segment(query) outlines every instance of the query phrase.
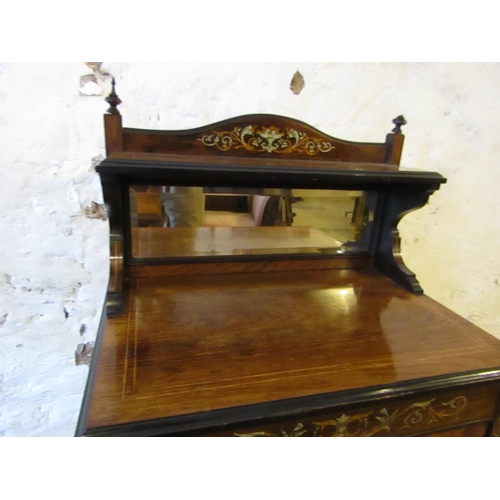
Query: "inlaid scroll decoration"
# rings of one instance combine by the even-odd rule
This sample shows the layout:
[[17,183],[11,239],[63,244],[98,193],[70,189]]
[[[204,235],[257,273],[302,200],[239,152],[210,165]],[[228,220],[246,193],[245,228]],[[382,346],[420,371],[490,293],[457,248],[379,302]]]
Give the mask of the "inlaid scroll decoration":
[[286,127],[284,131],[275,126],[263,126],[249,125],[243,128],[241,127],[236,127],[231,131],[213,132],[198,139],[206,146],[210,147],[214,147],[222,151],[228,151],[231,149],[242,149],[252,152],[261,152],[281,154],[287,154],[295,152],[304,153],[313,156],[319,153],[326,153],[336,148],[330,142],[319,138],[311,138],[305,133]]
[[271,432],[262,431],[258,431],[250,433],[243,434],[235,433],[235,436],[242,437],[300,437],[304,435],[308,432],[302,423],[298,423],[291,431],[287,432],[282,429],[280,430],[280,434],[276,434]]
[[435,399],[415,403],[404,408],[391,410],[383,408],[377,413],[371,412],[349,415],[344,414],[336,418],[322,421],[316,421],[305,423],[298,423],[290,432],[281,428],[279,432],[267,431],[257,431],[249,433],[236,433],[235,436],[246,437],[298,437],[303,436],[308,437],[367,437],[379,434],[408,434],[422,430],[435,423],[444,422],[458,416],[465,408],[467,404],[467,399],[461,395],[451,400],[437,403]]

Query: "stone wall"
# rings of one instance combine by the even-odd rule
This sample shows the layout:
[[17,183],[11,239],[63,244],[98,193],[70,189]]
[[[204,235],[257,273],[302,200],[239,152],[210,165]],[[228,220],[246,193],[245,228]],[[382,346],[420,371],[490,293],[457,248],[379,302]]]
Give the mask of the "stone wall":
[[500,339],[500,254],[500,199],[493,190],[500,184],[500,169],[496,164],[500,155],[500,124],[494,106],[500,86],[500,64],[377,63],[5,63],[0,66],[0,153],[2,174],[0,216],[0,436],[71,436],[74,430],[88,369],[85,363],[75,363],[75,352],[95,338],[108,276],[108,227],[102,209],[102,195],[95,165],[105,156],[102,116],[107,107],[102,98],[109,93],[111,75],[115,77],[125,127],[185,129],[247,113],[272,113],[298,118],[336,137],[350,140],[381,142],[392,128],[391,119],[402,113],[408,121],[402,164],[408,168],[439,171],[449,180],[424,208],[407,216],[400,224],[405,262],[417,275],[426,293]]

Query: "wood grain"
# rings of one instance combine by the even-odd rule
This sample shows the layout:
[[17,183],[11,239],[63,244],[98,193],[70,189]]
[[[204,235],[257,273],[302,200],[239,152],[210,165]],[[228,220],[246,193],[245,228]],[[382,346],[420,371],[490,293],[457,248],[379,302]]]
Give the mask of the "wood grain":
[[132,280],[127,312],[122,317],[108,320],[103,334],[101,350],[96,367],[96,377],[86,423],[88,429],[287,399],[383,385],[387,386],[405,381],[491,368],[500,366],[500,342],[427,297],[411,295],[373,270],[347,270],[309,271],[193,276],[174,276],[167,278],[142,278]]

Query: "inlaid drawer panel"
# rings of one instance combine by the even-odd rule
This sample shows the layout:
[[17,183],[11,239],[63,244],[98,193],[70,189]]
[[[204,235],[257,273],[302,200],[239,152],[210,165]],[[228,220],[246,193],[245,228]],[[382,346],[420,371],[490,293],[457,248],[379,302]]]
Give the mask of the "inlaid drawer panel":
[[472,424],[476,426],[472,435],[477,435],[487,431],[488,422],[493,420],[497,403],[499,388],[498,383],[489,383],[432,393],[428,392],[415,395],[375,401],[366,404],[345,406],[341,408],[331,408],[286,419],[267,420],[259,425],[250,425],[230,430],[209,433],[214,436],[271,437],[344,437],[435,435],[448,429],[454,429],[450,435],[467,435],[467,429],[455,430],[467,424]]

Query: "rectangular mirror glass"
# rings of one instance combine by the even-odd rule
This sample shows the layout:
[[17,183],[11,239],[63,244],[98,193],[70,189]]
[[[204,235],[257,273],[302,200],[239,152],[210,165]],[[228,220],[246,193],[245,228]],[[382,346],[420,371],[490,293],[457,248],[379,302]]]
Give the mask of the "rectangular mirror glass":
[[361,191],[281,189],[245,189],[133,185],[129,187],[132,248],[133,259],[156,259],[163,258],[282,254],[343,254],[366,250],[370,236],[375,194]]

